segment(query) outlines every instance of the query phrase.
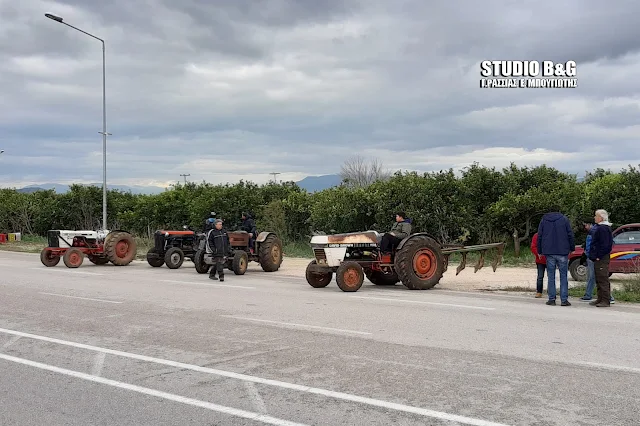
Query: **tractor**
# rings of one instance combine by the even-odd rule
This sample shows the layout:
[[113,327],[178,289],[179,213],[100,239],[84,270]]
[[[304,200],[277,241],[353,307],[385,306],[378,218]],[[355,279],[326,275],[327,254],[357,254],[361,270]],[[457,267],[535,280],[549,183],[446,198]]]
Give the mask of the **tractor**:
[[[252,247],[250,243],[250,233],[239,230],[237,231],[228,231],[231,255],[227,259],[225,266],[227,269],[231,270],[237,275],[242,275],[246,272],[249,261],[254,261],[260,264],[264,272],[274,272],[279,269],[283,259],[282,248],[282,243],[275,233],[271,232],[260,232]],[[212,263],[211,256],[206,254],[206,235],[205,235],[194,258],[195,267],[197,272],[203,274],[208,273]]]
[[98,265],[104,265],[110,262],[117,266],[126,266],[134,260],[137,250],[137,245],[132,235],[128,232],[119,230],[109,231],[85,231],[63,230],[51,230],[47,232],[48,246],[41,251],[41,262],[48,267],[53,267],[57,265],[62,257],[64,264],[69,268],[77,268],[81,266],[86,255],[90,262]]
[[186,257],[193,261],[201,241],[204,237],[204,233],[199,233],[185,225],[182,231],[174,230],[157,230],[154,235],[154,247],[147,252],[146,258],[148,263],[153,267],[160,267],[166,264],[169,269],[177,269],[181,267]]
[[480,257],[475,267],[475,273],[484,266],[485,254],[489,249],[497,249],[497,253],[492,265],[494,272],[502,260],[505,242],[471,246],[453,245],[442,245],[432,236],[427,233],[418,233],[412,234],[403,239],[392,253],[381,253],[380,246],[382,235],[376,231],[367,231],[330,235],[317,235],[310,238],[315,259],[308,264],[306,271],[307,282],[314,288],[325,288],[331,281],[335,272],[338,287],[345,292],[354,292],[359,290],[363,283],[365,275],[374,285],[394,285],[400,282],[410,290],[424,290],[434,288],[448,268],[450,254],[458,253],[462,254],[462,260],[456,271],[457,276],[465,267],[468,252],[480,251]]

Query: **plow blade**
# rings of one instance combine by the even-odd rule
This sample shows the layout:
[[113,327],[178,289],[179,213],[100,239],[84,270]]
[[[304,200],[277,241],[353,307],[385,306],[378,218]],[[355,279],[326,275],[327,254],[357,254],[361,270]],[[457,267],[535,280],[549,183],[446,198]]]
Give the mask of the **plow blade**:
[[450,256],[457,253],[461,254],[462,259],[459,265],[456,269],[456,276],[466,267],[468,253],[473,252],[480,252],[480,256],[474,267],[474,273],[481,269],[484,265],[485,261],[485,257],[488,250],[496,249],[497,251],[495,257],[491,263],[492,268],[494,272],[501,263],[504,253],[505,243],[493,243],[487,244],[469,246],[451,245],[443,246],[442,251],[444,258],[445,271],[447,270]]

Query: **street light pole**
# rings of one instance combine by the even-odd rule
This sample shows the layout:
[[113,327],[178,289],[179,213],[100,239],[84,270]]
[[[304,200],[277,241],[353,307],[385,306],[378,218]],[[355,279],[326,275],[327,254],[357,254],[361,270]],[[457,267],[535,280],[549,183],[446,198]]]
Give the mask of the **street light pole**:
[[68,26],[89,36],[100,41],[102,45],[103,73],[103,125],[102,132],[97,132],[103,136],[103,230],[107,230],[107,191],[106,168],[106,153],[107,135],[113,135],[107,132],[106,115],[106,65],[105,44],[104,40],[69,24],[63,21],[63,18],[47,13],[44,15],[50,19]]

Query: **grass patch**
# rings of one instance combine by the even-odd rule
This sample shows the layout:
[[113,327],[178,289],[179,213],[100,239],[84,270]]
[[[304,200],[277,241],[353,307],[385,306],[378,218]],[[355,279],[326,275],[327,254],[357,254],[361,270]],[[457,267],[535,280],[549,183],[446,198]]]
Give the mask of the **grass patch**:
[[311,243],[299,241],[297,242],[288,242],[284,244],[283,249],[284,256],[292,258],[313,258],[313,251],[310,244]]
[[30,253],[40,253],[44,247],[48,246],[47,239],[44,237],[28,235],[23,235],[20,241],[8,242],[4,244],[0,244],[0,250],[5,251],[10,251]]
[[[623,283],[621,289],[612,289],[612,294],[615,300],[617,301],[633,303],[640,303],[640,274],[633,274],[630,279]],[[569,288],[569,297],[580,298],[586,293],[586,285],[577,285]],[[532,293],[536,291],[531,288],[519,286],[502,287],[500,290],[510,292],[527,292]],[[597,289],[594,289],[592,297],[597,299]],[[545,289],[542,294],[547,295],[548,293]],[[557,293],[559,296],[559,287]]]

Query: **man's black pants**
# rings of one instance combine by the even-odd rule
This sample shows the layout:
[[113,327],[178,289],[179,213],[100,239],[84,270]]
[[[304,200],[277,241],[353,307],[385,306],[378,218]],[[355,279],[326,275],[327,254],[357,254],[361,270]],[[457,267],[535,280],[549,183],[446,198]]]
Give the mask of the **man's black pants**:
[[215,277],[217,271],[219,277],[224,277],[224,257],[220,256],[214,256],[212,259],[213,263],[210,270],[210,277]]
[[403,240],[391,234],[387,233],[385,233],[381,241],[381,248],[380,248],[382,252],[390,252]]
[[609,273],[610,255],[606,255],[606,256],[597,261],[594,261],[595,277],[597,289],[597,303],[610,304],[611,288],[609,277]]

